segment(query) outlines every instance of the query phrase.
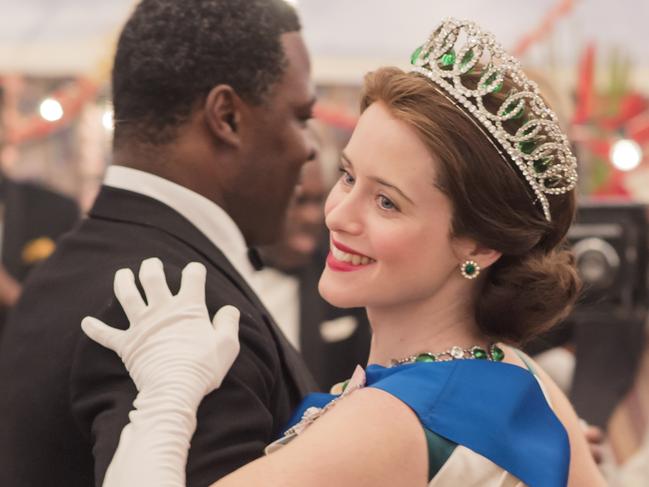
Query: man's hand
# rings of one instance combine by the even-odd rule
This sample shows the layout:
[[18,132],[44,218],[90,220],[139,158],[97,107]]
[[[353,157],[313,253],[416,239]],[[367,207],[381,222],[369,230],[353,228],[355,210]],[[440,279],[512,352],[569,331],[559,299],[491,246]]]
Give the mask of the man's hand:
[[0,305],[9,308],[13,306],[19,298],[21,290],[21,286],[12,276],[8,274],[4,267],[0,264]]

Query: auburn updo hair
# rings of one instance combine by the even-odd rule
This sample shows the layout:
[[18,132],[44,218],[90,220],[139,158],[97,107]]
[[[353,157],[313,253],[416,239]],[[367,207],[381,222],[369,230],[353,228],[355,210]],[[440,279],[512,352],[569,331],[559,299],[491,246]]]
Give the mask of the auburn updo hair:
[[[519,345],[547,330],[568,314],[578,295],[580,284],[572,254],[563,247],[565,237],[574,217],[576,204],[574,190],[562,195],[549,195],[552,222],[547,221],[540,206],[534,204],[534,196],[521,174],[511,161],[505,161],[494,146],[460,108],[443,95],[433,81],[420,74],[405,72],[397,68],[382,68],[366,75],[361,103],[361,112],[375,102],[383,102],[394,117],[413,127],[438,163],[436,184],[450,199],[453,211],[451,227],[452,237],[466,237],[502,253],[501,258],[486,270],[479,280],[481,288],[475,304],[475,317],[480,330],[493,339]],[[506,78],[499,93],[490,95],[484,104],[495,113],[512,86]],[[509,121],[506,129],[515,131],[522,121]]]

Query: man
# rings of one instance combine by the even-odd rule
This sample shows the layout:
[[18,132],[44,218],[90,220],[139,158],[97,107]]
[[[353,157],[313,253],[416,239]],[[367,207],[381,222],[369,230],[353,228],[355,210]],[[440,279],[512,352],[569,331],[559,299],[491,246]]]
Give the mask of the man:
[[72,199],[40,185],[25,181],[16,181],[0,173],[0,330],[1,336],[7,313],[19,297],[21,284],[35,267],[49,256],[55,248],[57,240],[66,232],[73,228],[79,219],[79,207]]
[[17,281],[22,283],[35,267],[49,256],[55,248],[55,241],[76,225],[80,217],[80,211],[76,202],[70,198],[34,182],[13,180],[0,173],[0,244],[3,268]]
[[[206,486],[263,453],[264,446],[278,434],[297,402],[314,385],[298,358],[246,282],[252,271],[247,246],[271,242],[280,235],[285,211],[301,167],[313,152],[304,131],[314,102],[308,58],[295,12],[282,0],[142,0],[127,23],[119,39],[113,72],[113,95],[116,121],[113,164],[88,219],[61,241],[55,253],[31,277],[6,327],[0,350],[0,418],[0,485],[13,487],[47,485],[74,487],[101,484],[135,396],[135,387],[117,356],[86,338],[80,330],[80,320],[88,314],[125,329],[127,321],[112,293],[113,273],[123,266],[136,271],[143,258],[160,257],[173,290],[178,288],[181,269],[191,261],[201,261],[207,268],[207,298],[210,314],[226,303],[241,309],[241,353],[221,388],[202,402],[187,466],[187,486]],[[141,270],[140,279],[162,270],[153,265]]]

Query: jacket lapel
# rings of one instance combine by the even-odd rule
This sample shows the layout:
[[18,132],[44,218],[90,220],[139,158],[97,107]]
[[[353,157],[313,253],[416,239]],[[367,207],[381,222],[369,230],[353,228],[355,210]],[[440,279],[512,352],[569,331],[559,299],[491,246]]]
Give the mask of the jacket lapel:
[[219,249],[189,221],[172,208],[150,197],[129,191],[102,185],[99,195],[88,215],[93,218],[127,222],[155,228],[164,232],[195,250],[222,272],[231,282],[260,312],[276,343],[285,363],[287,372],[290,377],[297,392],[301,397],[317,389],[314,381],[296,350],[292,347],[258,297],[248,284]]

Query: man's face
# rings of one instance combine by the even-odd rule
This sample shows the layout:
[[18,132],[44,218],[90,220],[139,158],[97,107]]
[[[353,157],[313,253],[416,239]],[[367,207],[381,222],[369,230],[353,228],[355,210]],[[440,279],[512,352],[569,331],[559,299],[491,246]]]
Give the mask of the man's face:
[[323,209],[326,190],[320,162],[317,158],[307,163],[303,168],[299,184],[289,206],[286,221],[285,230],[280,240],[275,244],[262,249],[264,260],[277,269],[287,272],[297,271],[309,262],[314,254],[321,239],[324,227],[324,216]]
[[299,176],[302,165],[314,156],[313,144],[308,134],[306,121],[311,117],[315,96],[310,77],[310,64],[308,54],[300,33],[294,32],[281,35],[287,62],[286,69],[281,79],[272,87],[267,99],[261,106],[251,106],[246,118],[245,128],[242,132],[242,156],[233,191],[236,204],[231,205],[231,215],[237,223],[249,245],[257,245],[271,243],[277,240],[283,231],[286,210]]

